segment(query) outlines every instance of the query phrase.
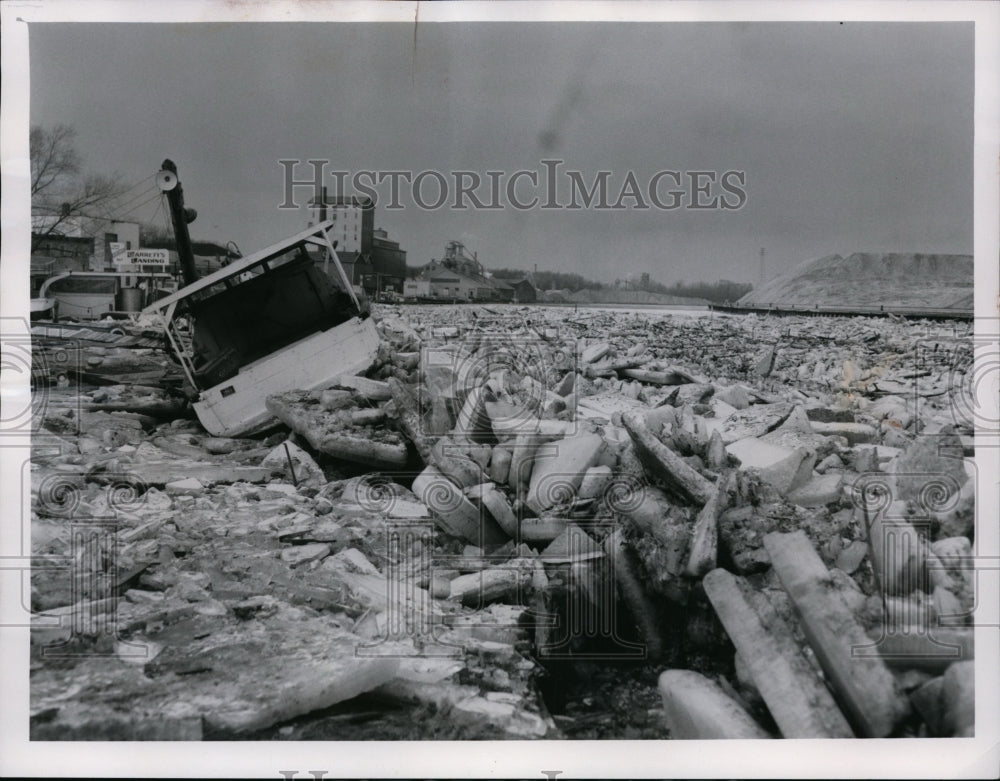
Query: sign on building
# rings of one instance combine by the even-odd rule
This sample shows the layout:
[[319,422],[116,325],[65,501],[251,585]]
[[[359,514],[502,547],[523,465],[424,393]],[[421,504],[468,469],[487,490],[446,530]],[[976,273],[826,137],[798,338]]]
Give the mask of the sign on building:
[[112,244],[112,254],[114,265],[119,271],[140,273],[154,271],[149,266],[159,266],[158,271],[163,271],[169,263],[169,253],[167,249],[141,249],[122,250],[116,253],[114,244]]
[[108,250],[112,263],[117,264],[126,260],[126,256],[127,246],[125,242],[108,242]]

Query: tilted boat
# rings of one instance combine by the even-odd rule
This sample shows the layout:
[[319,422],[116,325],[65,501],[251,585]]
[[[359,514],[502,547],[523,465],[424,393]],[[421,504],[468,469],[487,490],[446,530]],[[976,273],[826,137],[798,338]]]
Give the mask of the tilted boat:
[[[374,323],[350,283],[327,232],[334,225],[330,219],[256,253],[240,259],[201,279],[187,271],[188,285],[144,308],[143,313],[159,315],[168,341],[198,399],[192,404],[203,427],[215,436],[239,437],[254,433],[274,420],[264,403],[269,395],[295,389],[311,390],[331,384],[338,376],[362,373],[373,364],[380,342]],[[185,214],[173,163],[165,162],[161,186],[169,195],[182,268],[186,268],[187,223],[194,217]],[[320,262],[309,251],[319,249],[323,254]]]
[[[252,433],[273,418],[264,405],[268,395],[294,389],[314,389],[332,383],[339,375],[363,373],[374,361],[379,343],[378,333],[350,284],[326,232],[333,224],[327,221],[223,268],[150,305],[142,312],[161,315],[170,345],[199,399],[192,404],[204,428],[214,435],[235,437]],[[308,252],[311,246],[327,250],[328,260],[342,281],[338,286]]]

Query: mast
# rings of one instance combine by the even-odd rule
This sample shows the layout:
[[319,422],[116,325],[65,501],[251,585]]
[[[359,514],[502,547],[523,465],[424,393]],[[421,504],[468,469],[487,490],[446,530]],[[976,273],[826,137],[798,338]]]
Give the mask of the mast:
[[198,278],[190,236],[187,225],[196,219],[197,213],[194,209],[184,208],[183,192],[175,164],[167,158],[161,165],[161,170],[157,176],[157,183],[162,192],[166,193],[170,211],[182,276],[185,285],[193,284]]

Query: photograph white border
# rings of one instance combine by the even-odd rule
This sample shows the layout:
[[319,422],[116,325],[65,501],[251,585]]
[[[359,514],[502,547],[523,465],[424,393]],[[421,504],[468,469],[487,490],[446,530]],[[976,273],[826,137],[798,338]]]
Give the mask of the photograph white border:
[[[177,776],[282,777],[281,771],[298,769],[296,778],[311,778],[309,770],[326,770],[326,777],[499,777],[546,778],[546,771],[560,771],[558,777],[907,777],[911,778],[994,777],[1000,762],[1000,705],[998,628],[981,626],[976,633],[976,737],[972,739],[905,739],[838,741],[728,741],[723,745],[686,741],[382,742],[61,743],[28,741],[28,629],[0,629],[0,775],[140,777]],[[28,320],[28,258],[30,254],[30,220],[28,131],[30,77],[28,59],[29,25],[51,22],[338,22],[389,21],[424,24],[470,21],[750,21],[975,21],[975,307],[978,326],[997,332],[1000,192],[998,169],[1000,90],[1000,5],[996,2],[543,2],[474,3],[262,2],[71,2],[57,2],[5,2],[0,5],[3,80],[0,98],[0,141],[2,156],[2,243],[0,317]],[[13,561],[20,555],[17,530],[30,511],[20,506],[18,518],[8,498],[21,495],[21,467],[28,457],[27,446],[0,448],[0,495],[5,497],[0,556]],[[980,485],[977,548],[981,554],[1000,554],[996,480]],[[976,450],[980,475],[1000,475],[1000,443],[993,432],[976,432],[987,447]],[[979,584],[997,583],[996,573],[984,572]],[[28,393],[25,386],[5,387],[4,394]],[[4,570],[2,584],[11,584],[11,570]],[[19,596],[2,587],[4,601]]]

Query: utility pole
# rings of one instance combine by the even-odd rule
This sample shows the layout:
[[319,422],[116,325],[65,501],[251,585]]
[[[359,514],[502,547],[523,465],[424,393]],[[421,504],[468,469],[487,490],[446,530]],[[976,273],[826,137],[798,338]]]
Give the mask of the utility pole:
[[191,241],[187,225],[196,219],[197,213],[194,209],[184,208],[183,192],[175,164],[168,159],[163,161],[160,171],[157,175],[156,180],[160,190],[166,193],[170,211],[182,276],[185,285],[190,285],[198,278]]
[[759,286],[763,287],[765,280],[765,248],[760,248],[759,254],[760,258],[759,282]]

